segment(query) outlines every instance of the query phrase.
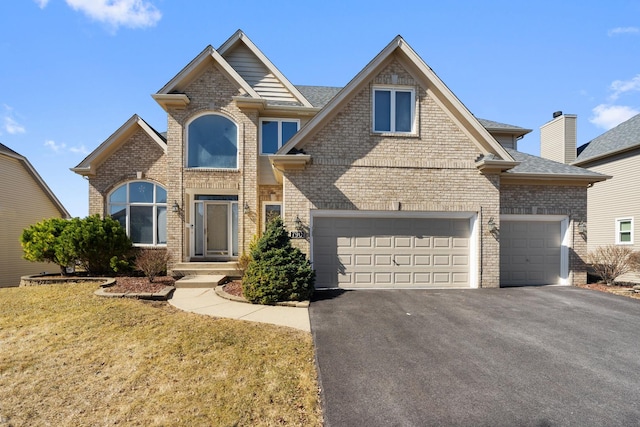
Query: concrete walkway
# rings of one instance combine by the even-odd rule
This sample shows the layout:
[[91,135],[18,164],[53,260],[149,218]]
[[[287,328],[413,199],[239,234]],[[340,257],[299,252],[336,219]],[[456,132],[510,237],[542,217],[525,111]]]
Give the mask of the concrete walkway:
[[301,307],[266,306],[233,301],[218,296],[213,288],[176,288],[169,302],[173,306],[182,310],[210,316],[266,323],[294,328],[310,332],[310,325],[308,309]]

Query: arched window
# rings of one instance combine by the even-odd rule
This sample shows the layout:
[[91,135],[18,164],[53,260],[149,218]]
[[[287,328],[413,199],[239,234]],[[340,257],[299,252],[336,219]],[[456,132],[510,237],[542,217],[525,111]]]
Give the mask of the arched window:
[[237,169],[237,144],[238,134],[236,124],[222,115],[209,114],[197,118],[188,125],[187,167]]
[[132,181],[115,189],[108,197],[108,211],[110,216],[118,221],[126,229],[127,233],[135,245],[165,245],[167,241],[167,194],[165,189],[160,185],[144,181]]

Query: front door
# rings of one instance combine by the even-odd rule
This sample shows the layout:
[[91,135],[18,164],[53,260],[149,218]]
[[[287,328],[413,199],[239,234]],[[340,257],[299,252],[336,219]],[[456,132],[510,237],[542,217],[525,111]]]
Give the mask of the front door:
[[229,259],[238,255],[238,205],[237,201],[217,201],[199,200],[195,202],[195,222],[193,256],[208,259]]

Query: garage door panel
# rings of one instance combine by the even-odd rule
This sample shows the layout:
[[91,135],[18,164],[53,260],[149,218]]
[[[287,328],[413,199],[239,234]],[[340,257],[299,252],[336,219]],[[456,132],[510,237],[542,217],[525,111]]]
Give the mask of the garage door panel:
[[367,266],[371,266],[373,265],[372,260],[372,255],[356,255],[355,258],[355,265],[359,267]]
[[500,268],[501,286],[511,286],[557,284],[560,279],[561,247],[562,242],[561,235],[561,221],[534,221],[502,220],[500,227]]
[[411,255],[395,255],[393,258],[394,264],[398,266],[407,266],[411,265]]
[[447,255],[435,255],[433,258],[433,265],[438,267],[445,266],[450,266],[451,264],[451,260],[449,256]]
[[385,236],[383,237],[377,236],[374,238],[376,248],[391,248],[392,246],[392,241],[391,237]]
[[468,273],[464,272],[454,272],[452,275],[452,282],[456,284],[462,285],[469,282],[469,277]]
[[467,267],[469,264],[469,257],[465,255],[454,255],[452,258],[452,265],[457,266],[462,266]]
[[414,246],[417,248],[428,248],[432,246],[432,240],[430,237],[422,236],[418,236],[414,238]]
[[427,273],[426,272],[422,273],[414,273],[414,277],[413,277],[415,285],[416,284],[427,285],[431,283],[431,273]]
[[435,237],[433,240],[434,244],[434,248],[442,249],[443,248],[450,248],[452,239],[448,237]]
[[313,223],[313,265],[317,275],[316,287],[356,287],[469,286],[469,253],[470,219],[396,218],[333,218],[317,217]]
[[392,264],[392,256],[389,254],[385,254],[381,255],[375,255],[375,264],[379,266],[391,266]]
[[394,243],[394,247],[397,248],[410,248],[412,239],[411,237],[396,237],[393,239]]
[[355,247],[360,248],[368,248],[372,247],[372,240],[374,240],[370,237],[357,237],[355,240]]
[[396,285],[409,285],[411,282],[411,273],[403,272],[398,272],[394,273],[394,281]]
[[430,266],[431,264],[431,256],[429,255],[415,255],[414,258],[414,265],[417,266]]

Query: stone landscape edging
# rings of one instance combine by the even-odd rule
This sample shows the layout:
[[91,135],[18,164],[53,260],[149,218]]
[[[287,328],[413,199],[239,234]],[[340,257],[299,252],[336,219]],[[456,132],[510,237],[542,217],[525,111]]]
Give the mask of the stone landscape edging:
[[[215,293],[222,298],[237,302],[249,304],[254,304],[245,299],[228,293],[224,290],[224,285],[219,285],[214,288]],[[273,304],[276,306],[290,307],[303,308],[309,308],[309,300],[305,301],[288,301],[280,302]]]
[[53,277],[46,277],[55,275],[48,274],[38,274],[34,275],[22,276],[19,287],[23,287],[45,285],[65,284],[72,283],[100,283],[100,288],[93,293],[98,296],[117,298],[130,298],[150,300],[167,300],[175,287],[171,286],[166,286],[158,292],[137,292],[119,293],[107,292],[106,288],[110,287],[116,284],[116,278],[102,277],[87,277],[71,276],[66,278],[57,276]]

